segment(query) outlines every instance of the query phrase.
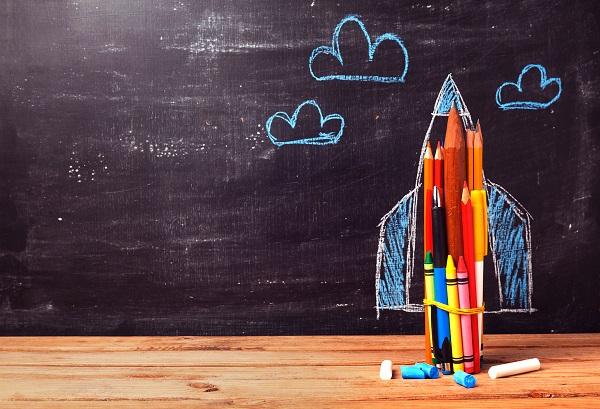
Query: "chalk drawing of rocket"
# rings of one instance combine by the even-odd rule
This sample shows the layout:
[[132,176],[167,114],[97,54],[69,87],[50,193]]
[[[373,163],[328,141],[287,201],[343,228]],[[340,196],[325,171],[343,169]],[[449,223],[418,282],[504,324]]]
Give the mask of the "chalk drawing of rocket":
[[[411,303],[410,296],[411,282],[416,279],[422,279],[422,263],[415,259],[415,242],[417,231],[417,210],[422,182],[423,160],[430,134],[435,120],[441,117],[447,117],[452,105],[457,107],[465,128],[473,128],[472,120],[467,107],[450,73],[446,78],[435,102],[431,121],[423,142],[414,188],[405,195],[381,220],[376,265],[376,308],[378,318],[381,310],[399,310],[409,312],[424,311],[420,300]],[[500,310],[487,312],[534,312],[531,301],[533,284],[532,279],[532,263],[531,216],[523,206],[503,188],[484,177],[484,184],[487,192],[490,253],[491,253],[498,286]]]

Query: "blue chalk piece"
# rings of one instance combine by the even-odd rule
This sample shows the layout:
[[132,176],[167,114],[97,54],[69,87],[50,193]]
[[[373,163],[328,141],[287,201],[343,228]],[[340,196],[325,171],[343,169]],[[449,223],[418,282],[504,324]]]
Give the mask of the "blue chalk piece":
[[426,377],[430,379],[435,379],[439,377],[439,371],[437,367],[421,362],[417,362],[416,364],[415,362],[415,367],[419,368],[420,370],[424,372]]
[[467,388],[471,388],[475,387],[476,383],[476,378],[472,375],[465,372],[459,370],[454,373],[453,377],[454,379],[458,384]]
[[402,366],[400,367],[401,371],[401,375],[403,379],[425,379],[425,373],[419,368],[415,366]]

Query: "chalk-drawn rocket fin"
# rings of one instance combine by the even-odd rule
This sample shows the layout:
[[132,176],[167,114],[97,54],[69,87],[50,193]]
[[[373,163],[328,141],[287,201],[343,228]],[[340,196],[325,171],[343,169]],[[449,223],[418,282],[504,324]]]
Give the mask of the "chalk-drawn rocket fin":
[[[430,124],[423,142],[414,188],[403,197],[381,220],[378,247],[375,285],[376,289],[376,307],[378,316],[381,309],[415,312],[422,311],[424,307],[419,303],[410,304],[410,290],[415,268],[415,248],[418,204],[422,180],[423,159],[435,118],[448,116],[451,107],[455,104],[466,128],[472,128],[473,124],[469,111],[450,73],[445,80],[435,103]],[[491,312],[532,312],[531,296],[532,292],[531,239],[531,217],[525,208],[504,189],[488,179],[484,179],[488,197],[489,239],[499,291],[500,310]]]
[[485,183],[487,192],[489,233],[490,248],[494,264],[495,274],[498,281],[500,308],[499,312],[507,311],[518,312],[533,312],[531,299],[532,295],[531,224],[532,217],[523,206],[502,187],[487,179]]

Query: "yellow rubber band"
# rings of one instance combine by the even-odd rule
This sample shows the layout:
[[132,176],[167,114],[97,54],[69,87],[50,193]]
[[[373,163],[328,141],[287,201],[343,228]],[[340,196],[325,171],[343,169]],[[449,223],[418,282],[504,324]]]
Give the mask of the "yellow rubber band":
[[454,307],[432,300],[424,299],[423,302],[424,305],[434,306],[450,313],[458,314],[463,315],[473,315],[483,313],[485,309],[485,304],[480,307],[470,308],[458,308]]

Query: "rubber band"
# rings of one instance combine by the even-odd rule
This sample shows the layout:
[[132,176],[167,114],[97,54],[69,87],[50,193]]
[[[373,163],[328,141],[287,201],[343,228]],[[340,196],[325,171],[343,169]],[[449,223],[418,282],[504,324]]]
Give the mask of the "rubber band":
[[450,313],[462,315],[474,315],[478,314],[483,313],[485,309],[485,304],[480,307],[470,308],[459,308],[455,307],[432,300],[424,299],[423,301],[423,305],[434,306]]

